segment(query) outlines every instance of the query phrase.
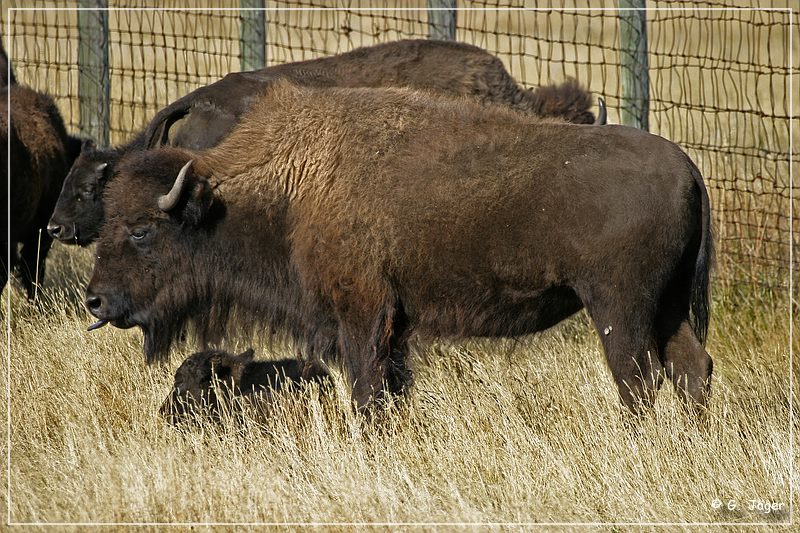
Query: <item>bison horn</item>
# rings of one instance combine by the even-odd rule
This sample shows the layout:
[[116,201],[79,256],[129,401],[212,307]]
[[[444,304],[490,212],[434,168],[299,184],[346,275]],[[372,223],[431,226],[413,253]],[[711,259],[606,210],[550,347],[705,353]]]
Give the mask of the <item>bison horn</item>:
[[163,211],[168,212],[174,208],[180,198],[184,185],[186,176],[194,160],[191,160],[182,167],[170,191],[165,195],[160,196],[158,200],[158,207]]
[[607,111],[605,102],[602,97],[598,97],[598,102],[599,112],[597,117],[593,125],[607,125]]

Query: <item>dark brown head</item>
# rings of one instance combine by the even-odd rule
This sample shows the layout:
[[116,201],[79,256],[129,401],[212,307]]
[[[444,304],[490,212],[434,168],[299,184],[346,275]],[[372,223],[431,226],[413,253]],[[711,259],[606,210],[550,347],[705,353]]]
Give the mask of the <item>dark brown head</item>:
[[119,328],[140,327],[144,333],[146,361],[151,362],[165,357],[172,342],[180,334],[185,316],[207,316],[208,291],[198,286],[199,275],[197,265],[203,255],[204,243],[213,225],[209,213],[214,200],[209,183],[194,172],[187,155],[181,151],[158,150],[159,154],[149,157],[140,153],[130,161],[120,164],[119,175],[110,185],[113,190],[107,197],[109,217],[101,233],[93,275],[86,291],[86,307],[98,320],[91,329],[110,323]]
[[67,244],[88,245],[96,239],[104,221],[103,191],[108,180],[113,173],[115,164],[119,156],[116,150],[105,150],[97,149],[92,141],[86,140],[83,144],[64,182],[53,213],[49,222],[47,229],[50,236]]
[[159,412],[168,422],[175,424],[191,413],[198,413],[205,409],[213,415],[218,415],[220,402],[234,393],[247,365],[253,360],[254,351],[250,349],[238,355],[233,355],[223,351],[214,350],[199,352],[187,357],[176,371],[172,390],[162,404]]

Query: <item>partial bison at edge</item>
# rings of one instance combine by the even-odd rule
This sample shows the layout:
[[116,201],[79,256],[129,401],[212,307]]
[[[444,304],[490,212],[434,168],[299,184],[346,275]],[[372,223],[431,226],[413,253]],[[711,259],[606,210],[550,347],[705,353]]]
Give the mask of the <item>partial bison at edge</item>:
[[207,413],[214,417],[219,417],[222,402],[230,401],[234,396],[246,396],[255,401],[268,404],[272,394],[289,384],[298,385],[305,382],[315,382],[320,383],[329,378],[327,370],[320,361],[302,361],[298,359],[285,359],[277,361],[254,361],[254,350],[250,349],[238,355],[216,350],[198,352],[186,358],[176,371],[173,388],[164,401],[159,411],[168,423],[176,424],[190,416]]
[[[33,298],[36,284],[43,284],[46,260],[52,241],[46,230],[47,221],[55,204],[64,179],[79,150],[80,140],[68,135],[58,108],[51,97],[27,87],[14,83],[12,78],[12,83],[0,89],[0,179],[3,183],[0,198],[3,224],[11,223],[7,233],[4,228],[0,242],[3,284],[0,290],[6,285],[8,272],[15,272],[29,298]],[[10,264],[6,264],[5,250],[9,250]]]
[[249,326],[283,330],[307,355],[341,363],[348,376],[355,402],[363,408],[386,393],[403,394],[411,380],[408,358],[408,338],[514,337],[547,329],[585,307],[596,328],[623,404],[635,412],[651,404],[665,374],[689,406],[703,408],[708,400],[712,362],[703,345],[709,319],[709,274],[713,255],[708,196],[699,170],[678,146],[658,136],[624,126],[584,126],[534,119],[509,111],[405,89],[307,89],[283,83],[273,86],[220,145],[202,153],[168,147],[127,157],[106,192],[108,220],[101,233],[85,304],[100,324],[142,328],[146,361],[162,360],[187,326],[193,326],[201,341],[214,342],[228,334],[234,308],[249,317]]
[[[256,71],[229,74],[219,81],[197,89],[159,111],[147,127],[126,144],[112,149],[99,149],[88,143],[69,173],[48,226],[51,236],[66,244],[88,245],[96,239],[104,220],[103,191],[108,181],[113,178],[116,164],[126,154],[164,145],[171,145],[194,149],[205,149],[216,145],[224,139],[267,87],[279,79],[287,79],[298,85],[313,87],[409,87],[427,90],[440,94],[473,98],[483,103],[505,106],[530,115],[559,118],[576,123],[593,123],[591,94],[573,80],[529,90],[518,85],[498,58],[477,47],[461,43],[425,40],[405,40],[361,48],[339,55],[269,67]],[[601,107],[599,118],[605,123],[605,110]]]

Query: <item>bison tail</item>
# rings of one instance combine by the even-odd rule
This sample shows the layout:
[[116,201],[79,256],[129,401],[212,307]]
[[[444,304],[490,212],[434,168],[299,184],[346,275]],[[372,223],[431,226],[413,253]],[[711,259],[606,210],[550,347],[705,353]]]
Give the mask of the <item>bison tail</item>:
[[707,335],[710,312],[710,298],[709,289],[710,274],[714,261],[714,249],[709,198],[702,176],[698,168],[687,156],[692,174],[701,199],[701,234],[699,247],[695,263],[691,293],[691,317],[690,322],[695,334],[701,343],[705,344]]

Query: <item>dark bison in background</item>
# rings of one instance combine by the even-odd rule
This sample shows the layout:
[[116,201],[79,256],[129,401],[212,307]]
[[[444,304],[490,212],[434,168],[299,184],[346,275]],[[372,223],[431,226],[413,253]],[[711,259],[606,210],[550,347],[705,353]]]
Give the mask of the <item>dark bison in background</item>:
[[254,361],[254,350],[250,349],[238,355],[216,350],[198,352],[186,358],[176,371],[173,387],[160,408],[160,413],[170,424],[177,424],[189,415],[205,413],[218,418],[221,404],[235,396],[245,396],[261,403],[269,402],[273,393],[280,390],[289,384],[297,385],[307,382],[323,382],[329,378],[329,373],[320,360],[304,361],[297,359],[285,359],[277,361]]
[[15,74],[14,76],[13,68],[11,68],[9,59],[1,43],[0,45],[0,87],[4,87],[16,83]]
[[[45,263],[52,240],[46,231],[47,221],[55,205],[65,177],[80,148],[80,141],[68,135],[56,104],[50,97],[27,87],[14,83],[0,89],[0,164],[3,185],[0,200],[3,220],[11,222],[9,232],[3,231],[0,240],[2,252],[3,288],[7,282],[9,271],[15,271],[28,296],[33,298],[36,280],[41,285],[44,275]],[[6,250],[9,250],[10,264],[6,264]],[[10,177],[8,174],[10,154]],[[10,203],[7,185],[10,189]]]
[[220,145],[203,153],[169,147],[128,156],[106,191],[108,221],[102,231],[85,303],[99,323],[143,329],[146,361],[162,360],[187,325],[194,325],[201,342],[219,342],[236,307],[256,325],[285,331],[309,356],[343,362],[359,407],[386,392],[401,393],[411,381],[407,360],[409,336],[422,338],[511,337],[544,330],[585,307],[598,331],[623,403],[633,411],[652,402],[664,371],[690,405],[706,406],[713,362],[702,346],[708,322],[708,287],[712,248],[708,196],[700,173],[680,147],[660,137],[623,126],[583,126],[532,119],[509,111],[402,89],[306,89],[276,83]]
[[575,123],[593,123],[591,95],[574,81],[528,90],[519,86],[496,57],[479,48],[467,44],[425,40],[407,40],[360,48],[341,55],[270,67],[258,71],[229,74],[216,83],[197,89],[161,110],[145,129],[128,144],[109,150],[98,150],[92,145],[87,145],[68,176],[49,226],[50,235],[63,242],[84,245],[94,242],[104,219],[102,190],[113,175],[116,162],[125,154],[162,145],[171,145],[194,149],[205,149],[216,145],[225,137],[270,84],[279,79],[287,79],[296,84],[313,87],[364,87],[405,86],[453,96],[467,96],[488,104],[499,104],[527,114],[546,117],[556,117]]

